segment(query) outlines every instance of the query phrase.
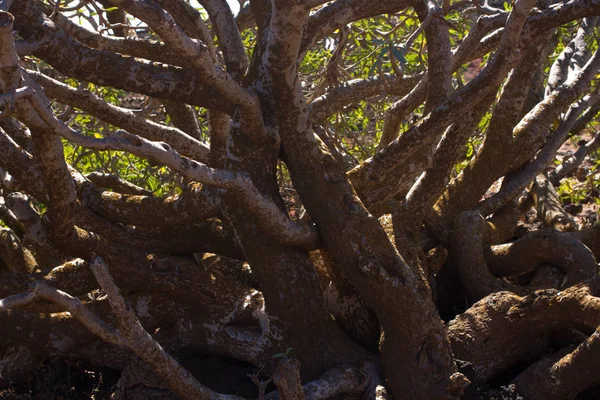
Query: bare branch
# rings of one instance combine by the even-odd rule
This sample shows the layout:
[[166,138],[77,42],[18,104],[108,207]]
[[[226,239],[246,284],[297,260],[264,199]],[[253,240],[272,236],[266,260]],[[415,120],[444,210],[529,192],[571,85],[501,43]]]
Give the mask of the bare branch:
[[[592,79],[600,68],[600,52],[597,51],[582,70],[575,74],[572,79],[562,85],[527,114],[514,129],[515,145],[521,147],[526,146],[536,148],[536,142],[543,140],[544,134],[543,132],[559,114],[566,104],[570,103],[589,87]],[[498,192],[477,207],[483,215],[488,215],[498,209],[524,190],[527,185],[552,161],[556,152],[565,140],[584,108],[580,102],[572,106],[566,116],[564,121],[559,127],[548,139],[535,160],[521,167],[520,171],[514,173]],[[596,102],[600,100],[599,95],[595,94],[593,99],[587,99],[591,102]]]
[[8,172],[12,177],[16,178],[16,189],[21,188],[25,189],[34,196],[42,201],[47,199],[47,195],[46,188],[43,176],[37,163],[30,154],[25,151],[14,142],[4,131],[0,130],[0,167]]
[[485,221],[479,213],[473,212],[464,212],[455,219],[453,226],[452,248],[461,281],[469,301],[474,302],[479,300],[490,294],[503,291],[524,292],[513,285],[497,278],[490,272],[484,255],[483,240],[486,226]]
[[[597,150],[600,146],[600,132],[596,132],[592,139],[588,142],[580,146],[576,152],[565,160],[553,171],[549,175],[549,179],[553,185],[558,185],[561,179],[572,173],[577,167],[581,165],[587,156]],[[597,104],[600,109],[600,102]]]
[[413,1],[409,0],[385,0],[374,2],[366,2],[362,0],[337,0],[319,10],[311,16],[304,31],[300,53],[302,55],[304,54],[320,40],[337,29],[354,21],[376,15],[397,12],[413,5]]
[[[428,63],[427,78],[428,85],[427,102],[425,108],[425,113],[427,113],[448,100],[452,92],[452,69],[451,49],[449,35],[449,26],[443,17],[441,8],[439,8],[435,2],[429,1],[426,5],[418,1],[415,5],[415,9],[421,21],[421,26],[412,34],[417,36],[419,29],[424,29],[427,43],[428,53]],[[410,37],[405,44],[406,48],[410,48]]]
[[193,67],[199,71],[202,75],[218,88],[222,97],[226,100],[238,106],[242,114],[246,115],[248,123],[259,123],[260,118],[257,99],[238,84],[232,76],[213,64],[208,53],[208,48],[203,44],[187,36],[176,23],[171,16],[162,9],[144,1],[138,0],[131,1],[119,0],[109,0],[113,4],[122,7],[136,17],[145,22],[162,38],[165,43],[182,56],[187,58]]
[[117,192],[128,194],[151,196],[151,192],[125,180],[116,175],[100,173],[101,172],[93,172],[86,175],[86,179],[98,186],[104,188],[112,189]]
[[[395,103],[387,110],[384,122],[384,127],[380,141],[377,146],[376,150],[380,151],[392,142],[397,136],[402,121],[427,98],[427,88],[429,87],[428,76],[424,76],[418,84],[414,86],[411,92]],[[474,52],[476,46],[484,35],[495,28],[499,28],[502,24],[506,22],[506,15],[504,18],[494,17],[480,17],[474,27],[467,35],[457,49],[454,50],[451,61],[453,71],[457,70],[461,65],[470,59],[475,55],[482,54]]]
[[[22,237],[25,227],[24,229],[23,223],[19,221],[12,211],[6,206],[4,197],[0,197],[0,221],[15,233],[17,236]],[[4,183],[0,184],[0,189],[15,190],[15,188],[5,188]],[[6,174],[6,172],[3,173]]]
[[279,399],[284,400],[306,400],[301,383],[299,367],[299,363],[298,360],[291,358],[285,358],[280,361],[276,371],[273,377],[273,381],[278,389]]
[[234,111],[235,105],[223,99],[219,89],[211,80],[191,69],[183,69],[165,65],[151,64],[115,53],[93,49],[83,45],[67,35],[51,21],[45,17],[42,10],[33,2],[18,2],[10,9],[17,17],[17,28],[22,36],[29,40],[39,41],[40,45],[34,54],[43,59],[62,72],[73,77],[101,85],[109,84],[112,86],[158,98],[168,98],[186,103],[218,109],[230,113]]
[[543,359],[530,367],[516,378],[515,383],[522,394],[526,395],[528,399],[537,400],[555,400],[567,398],[579,393],[596,384],[600,378],[594,369],[595,363],[600,353],[600,327],[591,335],[573,351],[566,355],[559,353],[555,357]]
[[225,189],[229,189],[241,194],[261,222],[266,224],[267,231],[283,243],[309,248],[313,248],[319,240],[315,229],[304,222],[290,220],[277,206],[262,195],[256,188],[248,177],[237,172],[215,169],[188,158],[180,155],[166,143],[152,142],[123,131],[118,131],[109,137],[99,139],[82,135],[55,118],[51,111],[47,109],[37,96],[32,96],[31,102],[47,124],[52,127],[55,133],[81,146],[98,150],[118,150],[127,151],[166,166],[179,173],[188,179]]
[[137,356],[146,362],[158,376],[165,380],[169,387],[176,393],[184,399],[215,399],[230,400],[243,399],[237,396],[217,394],[201,384],[154,340],[142,326],[131,308],[125,302],[111,276],[105,263],[99,256],[92,260],[90,267],[99,283],[106,293],[111,306],[117,318],[119,329],[119,333],[124,338],[120,341],[135,352]]
[[404,96],[419,82],[420,76],[406,77],[401,78],[394,76],[384,75],[384,80],[380,77],[361,79],[357,79],[346,82],[330,90],[310,103],[311,113],[311,121],[318,122],[326,118],[334,112],[346,106],[361,100],[381,94],[384,88],[388,88],[388,95]]
[[56,289],[43,282],[37,282],[32,285],[30,290],[26,292],[8,297],[0,300],[0,312],[6,312],[12,309],[30,304],[40,299],[48,300],[61,306],[86,327],[91,332],[105,341],[117,345],[125,345],[124,339],[118,331],[105,323],[97,317],[76,298],[66,293]]
[[210,141],[210,156],[211,164],[216,166],[225,165],[225,161],[227,150],[227,142],[229,137],[230,123],[230,117],[226,114],[214,110],[209,112],[208,117]]
[[[18,101],[17,110],[18,114],[30,128],[37,158],[45,180],[49,195],[48,213],[52,222],[52,230],[57,242],[65,242],[71,236],[74,225],[74,209],[76,197],[73,183],[67,170],[64,158],[62,143],[59,137],[44,135],[46,126],[29,104],[29,99],[22,99]],[[2,44],[0,48],[0,63],[2,67],[3,74],[0,78],[0,83],[4,91],[11,92],[17,89],[23,79],[18,64],[18,57],[15,50],[12,30],[14,17],[10,14],[2,11],[0,15],[0,21],[4,23],[1,28],[0,33],[3,37]],[[40,93],[29,97],[38,100],[42,108],[46,107]],[[35,89],[37,85],[29,79],[25,79],[26,84]]]
[[[95,49],[130,55],[132,56],[174,65],[189,66],[189,63],[184,59],[180,57],[168,46],[163,43],[153,42],[147,40],[129,37],[111,37],[96,33],[82,26],[76,24],[59,12],[55,17],[54,22],[67,33],[80,42]],[[27,53],[31,54],[36,51],[28,50]]]
[[[325,400],[337,395],[346,394],[361,394],[366,388],[368,381],[364,372],[357,368],[351,367],[340,367],[328,371],[317,380],[304,384],[302,388],[305,396],[306,400]],[[277,400],[283,398],[275,391],[274,391],[265,396],[265,400]]]
[[192,137],[200,141],[202,140],[202,132],[198,121],[198,117],[194,108],[187,104],[168,100],[163,100],[165,110],[171,118],[173,125],[178,128],[187,133]]
[[407,194],[404,205],[404,213],[407,219],[417,221],[428,212],[443,193],[447,184],[450,180],[450,174],[457,162],[463,154],[461,151],[464,147],[466,141],[488,109],[494,97],[490,96],[480,102],[462,115],[461,119],[453,124],[446,132],[438,145],[432,160],[432,167],[428,169],[418,179]]
[[571,234],[552,230],[539,230],[523,237],[512,243],[497,245],[485,250],[485,259],[491,273],[497,277],[515,276],[534,270],[546,263],[558,267],[565,276],[562,286],[568,287],[588,279],[592,278],[596,275],[597,263],[593,254],[587,247]]
[[561,329],[576,328],[593,330],[600,326],[600,299],[596,297],[598,286],[597,278],[583,284],[559,291],[553,289],[537,291],[525,297],[521,297],[509,292],[494,293],[471,306],[468,310],[449,323],[448,329],[454,355],[458,359],[468,361],[473,366],[475,381],[482,382],[505,371],[526,359],[535,359],[547,353],[547,333]]
[[574,218],[563,209],[559,196],[551,182],[543,174],[539,174],[534,180],[532,187],[530,191],[533,198],[538,217],[548,226],[550,226],[560,231],[568,231],[577,230],[578,225]]
[[[436,142],[447,126],[451,124],[456,116],[462,114],[471,107],[472,102],[478,102],[497,91],[506,75],[519,59],[518,45],[522,28],[533,5],[532,0],[516,3],[508,19],[505,34],[496,54],[479,75],[442,105],[439,106],[408,131],[403,134],[384,149],[349,173],[352,182],[367,207],[386,201],[397,193],[399,184],[409,181],[420,174],[430,161]],[[421,150],[420,162],[416,163],[410,158]],[[398,179],[394,174],[397,168],[402,175],[402,179]],[[388,176],[394,178],[388,180]]]
[[568,80],[572,80],[574,75],[582,68],[585,61],[585,56],[587,52],[587,45],[585,41],[586,34],[587,36],[595,25],[597,19],[584,19],[574,38],[571,41],[563,50],[550,69],[546,91],[546,96],[550,95],[551,93]]
[[35,71],[26,71],[43,86],[47,95],[58,100],[59,102],[80,108],[89,113],[110,123],[123,128],[137,135],[156,141],[167,141],[180,153],[201,162],[207,162],[209,151],[208,146],[199,140],[176,128],[165,126],[136,115],[130,110],[112,105],[90,92],[76,89],[55,80]]
[[202,17],[199,11],[185,1],[179,0],[172,1],[156,0],[156,3],[163,7],[167,11],[171,14],[174,19],[181,27],[186,34],[192,38],[201,40],[207,47],[212,60],[215,62],[217,58],[216,49],[213,43],[213,34]]
[[227,69],[233,76],[239,79],[245,73],[249,63],[247,57],[239,32],[236,26],[234,18],[228,3],[224,0],[201,0],[200,2],[207,11],[212,22],[219,42],[219,46],[223,52]]
[[112,221],[137,226],[176,226],[188,221],[201,221],[221,214],[215,201],[203,191],[201,185],[196,183],[189,184],[181,195],[158,198],[146,196],[132,195],[104,191],[79,176],[75,176],[79,196],[82,203],[95,212]]
[[38,267],[36,260],[29,250],[23,245],[21,241],[11,229],[0,228],[0,257],[11,272],[25,275],[34,272]]

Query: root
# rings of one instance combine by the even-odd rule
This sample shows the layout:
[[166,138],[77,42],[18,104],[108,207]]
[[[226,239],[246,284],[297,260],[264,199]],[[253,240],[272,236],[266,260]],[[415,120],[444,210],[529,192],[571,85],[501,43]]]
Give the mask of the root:
[[592,333],[600,324],[600,298],[593,296],[598,293],[599,280],[595,278],[583,284],[578,285],[561,292],[554,290],[537,291],[525,297],[521,297],[509,292],[499,292],[484,298],[448,324],[448,333],[456,359],[467,361],[472,364],[474,374],[473,379],[477,382],[484,382],[521,362],[539,359],[549,348],[549,334],[558,330],[573,328]]

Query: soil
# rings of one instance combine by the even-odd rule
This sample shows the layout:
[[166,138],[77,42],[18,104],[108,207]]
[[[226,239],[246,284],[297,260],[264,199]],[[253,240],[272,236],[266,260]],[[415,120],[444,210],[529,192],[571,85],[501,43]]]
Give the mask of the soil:
[[[50,358],[43,362],[28,382],[18,385],[14,385],[7,389],[0,391],[0,400],[80,400],[84,399],[99,400],[116,399],[121,372],[109,369],[93,369],[77,363],[56,358]],[[258,398],[258,390],[249,378],[250,374],[259,373],[259,379],[264,380],[269,379],[264,374],[260,374],[256,367],[245,363],[222,357],[187,354],[179,360],[200,382],[215,391],[226,394],[233,394],[250,399]],[[131,400],[135,398],[149,398],[145,395],[141,395],[139,391],[133,390],[127,392],[126,399]],[[156,390],[160,399],[176,397],[168,395],[166,391]]]

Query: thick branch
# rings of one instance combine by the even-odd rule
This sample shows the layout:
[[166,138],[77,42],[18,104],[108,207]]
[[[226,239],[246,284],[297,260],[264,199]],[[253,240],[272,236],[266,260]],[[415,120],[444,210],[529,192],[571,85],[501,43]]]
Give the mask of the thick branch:
[[595,276],[597,267],[597,262],[592,252],[583,244],[570,234],[549,230],[540,230],[511,243],[493,246],[485,251],[485,258],[486,264],[493,275],[499,277],[516,276],[533,270],[546,263],[550,264],[560,269],[567,276],[563,286],[571,286]]
[[46,94],[64,104],[79,108],[86,112],[114,125],[118,126],[135,134],[151,140],[167,142],[180,153],[201,162],[208,161],[209,148],[206,144],[183,131],[176,128],[166,126],[146,119],[125,108],[118,107],[107,102],[87,90],[81,90],[71,87],[35,71],[27,71],[44,89]]
[[126,304],[102,259],[97,256],[90,266],[97,280],[106,293],[111,306],[117,318],[121,338],[120,342],[127,345],[139,357],[148,364],[158,376],[165,380],[169,387],[183,399],[213,399],[232,400],[241,399],[240,397],[231,395],[222,395],[212,391],[201,384],[154,340],[142,326],[131,308]]
[[160,142],[152,142],[123,131],[118,131],[109,137],[99,139],[83,135],[70,128],[60,121],[34,96],[32,102],[43,117],[45,122],[51,126],[55,133],[81,146],[98,150],[118,150],[127,151],[166,166],[179,173],[188,179],[230,190],[240,194],[259,218],[261,222],[266,224],[269,233],[276,237],[283,243],[310,248],[314,247],[318,241],[318,235],[313,227],[301,221],[292,221],[273,203],[264,197],[256,188],[248,177],[238,172],[214,169],[189,158],[180,155],[167,144]]
[[34,55],[46,61],[58,70],[71,77],[101,85],[109,84],[114,87],[158,98],[167,98],[187,103],[221,110],[227,112],[233,112],[234,105],[224,100],[215,84],[195,70],[178,68],[166,65],[151,64],[118,54],[89,48],[71,38],[51,21],[46,18],[42,10],[37,7],[35,2],[19,1],[11,9],[17,18],[17,28],[22,36],[29,40],[41,42]]
[[398,12],[405,8],[409,7],[414,3],[409,0],[383,0],[375,2],[366,2],[362,0],[337,0],[319,10],[309,18],[303,36],[300,54],[304,54],[320,40],[332,32],[354,21],[381,14]]
[[[438,107],[411,129],[403,134],[384,149],[349,173],[354,186],[367,207],[385,201],[397,193],[396,187],[399,181],[409,181],[423,171],[423,165],[411,165],[411,156],[420,151],[424,152],[423,162],[427,163],[434,150],[433,146],[447,126],[453,122],[455,118],[470,109],[473,102],[478,102],[496,91],[509,71],[519,60],[518,46],[522,28],[529,12],[533,5],[532,1],[516,3],[508,19],[502,41],[497,52],[484,70],[463,89],[454,95],[449,101]],[[398,167],[402,171],[409,170],[408,174],[404,174],[402,180],[392,174]],[[393,179],[391,181],[386,179],[391,174]]]
[[380,76],[372,78],[362,79],[357,79],[345,82],[327,92],[310,103],[311,113],[311,118],[313,122],[321,121],[336,111],[341,109],[346,106],[361,100],[378,95],[387,87],[389,95],[404,96],[416,85],[421,76],[415,76],[399,78],[395,76],[384,75],[384,80]]
[[221,48],[223,52],[227,69],[233,76],[239,78],[245,73],[249,63],[246,54],[239,32],[236,26],[234,18],[228,3],[224,0],[201,0],[200,2],[207,11],[212,22]]
[[151,192],[125,180],[116,175],[108,174],[97,172],[93,172],[86,175],[86,179],[87,179],[96,185],[102,188],[111,189],[116,192],[128,194],[148,196],[152,196]]
[[[187,36],[171,16],[161,8],[142,0],[127,1],[123,0],[109,0],[112,4],[120,6],[136,17],[145,22],[162,38],[164,42],[183,57],[187,58],[193,67],[198,70],[203,78],[209,80],[219,91],[222,98],[231,103],[236,105],[245,116],[246,123],[251,124],[255,121],[260,124],[260,116],[257,99],[239,85],[231,75],[213,64],[209,54],[207,46]],[[249,133],[254,130],[249,129]]]
[[545,175],[541,174],[535,178],[530,191],[534,201],[534,205],[537,211],[538,218],[542,220],[545,225],[552,227],[560,231],[568,231],[577,230],[577,223],[573,217],[564,210],[559,196],[552,184]]

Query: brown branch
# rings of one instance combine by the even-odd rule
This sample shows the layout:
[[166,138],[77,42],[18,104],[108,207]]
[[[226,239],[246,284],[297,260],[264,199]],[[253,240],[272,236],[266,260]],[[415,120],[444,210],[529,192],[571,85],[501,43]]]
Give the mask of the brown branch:
[[[242,399],[236,396],[222,395],[211,391],[200,384],[163,349],[144,329],[130,307],[125,303],[101,259],[96,258],[92,267],[93,272],[107,294],[112,308],[116,315],[119,326],[118,331],[105,323],[77,299],[42,282],[35,282],[29,291],[0,300],[0,313],[30,304],[39,299],[47,300],[57,304],[67,311],[80,322],[90,331],[105,341],[116,345],[128,347],[142,359],[149,364],[157,375],[166,381],[173,391],[184,398],[203,399]],[[60,336],[60,331],[53,329],[51,333]],[[51,325],[52,321],[38,320],[42,323]],[[159,313],[158,309],[153,309],[153,314]],[[37,331],[41,338],[44,333]],[[150,299],[146,297],[146,306]]]
[[9,13],[4,11],[0,11],[0,37],[2,45],[0,47],[0,66],[2,67],[2,71],[0,74],[0,88],[3,94],[7,94],[19,88],[21,81],[21,77],[18,71],[19,67],[19,60],[15,49],[13,33],[13,28],[14,16]]
[[202,142],[202,132],[198,121],[198,117],[194,108],[187,104],[168,100],[163,100],[165,110],[169,115],[174,126],[189,134],[192,137]]
[[26,275],[38,270],[38,265],[32,253],[23,245],[21,241],[12,230],[4,228],[0,228],[0,257],[10,272]]
[[151,192],[125,180],[116,175],[100,173],[101,172],[93,172],[86,175],[86,179],[87,179],[99,187],[110,189],[125,194],[141,195],[146,196],[152,196]]
[[406,196],[403,214],[408,220],[417,221],[427,213],[443,193],[449,181],[453,168],[463,155],[465,143],[489,108],[495,96],[491,95],[478,103],[462,115],[461,119],[453,124],[442,137],[433,156],[431,167],[424,172],[412,186]]
[[[31,139],[31,133],[28,128],[17,120],[11,117],[8,117],[0,120],[0,127],[24,150],[30,154],[33,154],[34,150],[33,143]],[[26,88],[21,88],[16,90],[16,94],[17,93]],[[18,97],[18,94],[15,98],[15,101]]]
[[111,276],[105,263],[100,257],[95,257],[90,266],[98,282],[106,293],[112,309],[116,315],[119,328],[120,342],[127,345],[134,353],[149,365],[158,376],[165,380],[168,386],[183,399],[214,399],[233,400],[242,398],[231,395],[224,395],[216,393],[201,384],[154,340],[142,326],[130,306],[126,304]]
[[212,22],[218,39],[219,45],[223,53],[228,72],[238,79],[245,73],[249,64],[239,31],[238,32],[232,12],[228,4],[225,0],[201,0],[200,2],[207,11]]
[[[590,86],[592,78],[600,68],[600,52],[596,52],[581,71],[576,74],[573,78],[561,86],[529,112],[513,130],[515,141],[512,148],[538,148],[537,143],[544,140],[544,129],[548,128],[564,107],[572,102],[584,91]],[[544,145],[534,160],[524,165],[508,177],[499,192],[483,202],[478,206],[478,210],[484,215],[488,215],[496,210],[523,191],[528,184],[552,161],[556,152],[565,140],[570,132],[587,102],[596,102],[600,99],[598,95],[571,106],[559,128],[549,136]],[[521,157],[513,157],[512,163],[518,162],[513,159],[525,158]]]
[[[156,0],[156,3],[166,10],[180,26],[185,33],[192,38],[201,40],[207,47],[212,60],[215,62],[217,57],[216,53],[216,49],[213,42],[213,34],[204,20],[200,12],[191,5],[184,1],[180,0],[170,1],[160,0]],[[108,2],[109,0],[103,0]]]
[[[515,138],[515,146],[521,146],[539,148],[538,143],[542,142],[545,138],[545,132],[550,123],[555,119],[566,106],[573,102],[589,88],[593,79],[600,68],[600,52],[596,51],[583,68],[573,75],[566,83],[562,85],[548,96],[525,116],[518,125],[514,127],[513,134]],[[577,114],[581,113],[585,108],[586,103],[592,105],[599,101],[598,94],[583,99],[582,103],[573,105],[573,112]],[[550,143],[568,134],[561,131],[562,135],[555,133]],[[573,127],[569,126],[569,131]]]
[[316,122],[321,121],[326,118],[334,112],[346,106],[361,100],[378,95],[382,92],[384,88],[388,88],[388,95],[404,96],[416,85],[420,78],[419,76],[405,77],[401,78],[389,75],[384,75],[385,81],[380,77],[361,79],[357,79],[346,82],[330,90],[310,103],[311,113],[311,121]]
[[[433,146],[443,132],[454,120],[458,116],[470,109],[472,103],[480,101],[496,91],[510,70],[519,60],[518,46],[522,28],[533,5],[532,1],[516,4],[508,18],[504,36],[496,54],[479,75],[442,105],[436,108],[411,129],[403,134],[384,149],[349,173],[354,186],[367,207],[383,202],[398,193],[397,187],[399,182],[409,181],[423,171],[423,164],[428,162],[434,151]],[[421,161],[411,165],[411,157],[421,150]],[[403,180],[393,175],[398,168],[403,174]],[[387,179],[391,174],[393,179]]]
[[218,207],[214,200],[203,191],[201,185],[194,183],[188,185],[182,194],[178,195],[159,198],[136,195],[130,195],[114,192],[108,192],[101,189],[87,181],[80,176],[75,176],[78,193],[81,202],[96,213],[112,221],[128,225],[145,226],[159,226],[168,225],[175,226],[180,225],[187,221],[200,221],[219,215]]
[[257,132],[256,125],[260,126],[261,118],[257,99],[237,83],[235,79],[228,73],[215,66],[209,56],[207,46],[191,38],[185,34],[169,14],[165,13],[162,9],[141,1],[110,0],[111,4],[122,6],[125,10],[146,23],[160,36],[162,40],[182,57],[187,58],[192,66],[206,79],[210,81],[219,91],[222,98],[238,107],[240,112],[245,116],[243,123],[249,126],[249,133]]
[[555,290],[544,290],[535,292],[525,297],[521,297],[509,292],[501,292],[490,295],[473,305],[465,312],[449,323],[448,332],[452,345],[453,352],[456,358],[473,364],[475,382],[485,382],[490,378],[498,375],[520,362],[536,359],[546,354],[548,347],[548,333],[562,329],[573,328],[592,333],[600,324],[600,299],[594,296],[598,294],[598,280],[594,279],[585,283],[559,292]]
[[520,393],[533,400],[559,400],[571,398],[600,382],[600,376],[596,370],[597,361],[600,354],[600,327],[595,332],[583,341],[575,350],[563,356],[564,350],[553,357],[543,359],[531,366],[517,377],[514,381]]
[[548,83],[546,89],[546,96],[550,95],[551,93],[568,80],[572,80],[574,75],[582,68],[585,61],[587,50],[587,46],[585,38],[593,30],[596,20],[592,21],[588,19],[584,19],[575,36],[566,46],[551,67],[548,77]]
[[400,11],[413,5],[413,2],[409,0],[384,0],[375,2],[366,2],[362,0],[338,0],[322,8],[311,16],[308,21],[302,38],[302,42],[299,54],[303,55],[319,41],[337,29],[354,21],[381,14],[392,13]]
[[314,248],[318,242],[318,235],[315,228],[304,222],[291,220],[276,205],[261,194],[246,175],[232,171],[214,169],[189,158],[180,155],[166,143],[152,142],[123,131],[118,131],[109,137],[99,139],[83,135],[70,128],[60,121],[46,108],[38,97],[34,96],[31,100],[36,109],[55,133],[81,146],[98,150],[118,150],[127,151],[142,157],[148,158],[159,164],[165,165],[189,179],[221,188],[228,189],[240,194],[257,216],[259,221],[265,224],[270,234],[282,243],[309,248]]
[[507,290],[521,292],[518,288],[494,276],[488,267],[484,254],[483,240],[486,226],[485,221],[479,213],[475,212],[464,212],[456,218],[453,225],[452,246],[452,251],[458,270],[461,282],[464,288],[469,301],[473,302],[477,301],[490,294]]
[[545,175],[540,174],[535,179],[530,191],[533,198],[538,217],[543,221],[545,225],[552,227],[560,231],[568,231],[577,230],[577,221],[563,209],[559,196],[554,187]]
[[250,4],[246,4],[245,6],[241,8],[235,19],[237,28],[241,32],[245,30],[256,26],[256,23]]
[[512,243],[497,245],[485,250],[485,258],[486,264],[493,275],[497,277],[515,276],[531,271],[540,266],[547,263],[559,268],[566,276],[563,286],[568,287],[595,276],[597,267],[597,262],[592,252],[583,244],[570,234],[549,230],[541,230],[530,234]]
[[[402,121],[427,98],[428,76],[424,76],[418,84],[414,86],[411,92],[391,106],[386,113],[381,139],[377,146],[376,150],[380,151],[392,142],[397,136]],[[478,55],[483,55],[483,53],[474,53],[475,46],[486,34],[494,29],[499,27],[506,22],[506,17],[498,16],[496,17],[481,17],[463,40],[461,44],[454,51],[451,59],[452,71],[455,71],[464,63]]]
[[[29,100],[34,98],[41,104],[41,108],[46,109],[48,102],[42,93],[36,93],[28,98],[19,100],[16,108],[19,116],[31,130],[35,151],[40,168],[44,176],[49,199],[48,210],[49,217],[52,222],[52,234],[59,243],[67,241],[73,232],[74,223],[73,214],[76,197],[74,185],[67,170],[64,156],[62,142],[58,136],[44,134],[47,127],[30,105]],[[19,69],[18,60],[14,45],[13,30],[13,16],[5,12],[0,12],[0,19],[4,22],[0,34],[3,38],[0,50],[0,62],[2,66],[3,76],[0,77],[0,83],[5,91],[12,92],[23,81],[35,91],[39,91],[39,86],[26,76],[22,76]]]
[[[22,237],[25,229],[22,222],[20,222],[11,210],[6,206],[4,197],[0,196],[0,221],[15,233],[18,237]],[[16,191],[16,188],[13,188],[4,186],[4,180],[0,185],[0,189],[4,189],[10,191]],[[6,173],[0,170],[0,174]]]
[[42,224],[40,216],[30,203],[30,199],[25,195],[19,192],[14,192],[5,197],[7,206],[15,216],[22,224],[24,229],[22,240],[32,249],[35,254],[37,262],[44,267],[50,266],[58,264],[64,260],[64,255],[59,253],[51,243],[50,236]]
[[210,157],[211,165],[220,166],[225,165],[225,161],[227,152],[227,141],[229,137],[230,123],[230,117],[226,114],[211,109],[208,114],[208,118],[210,141]]
[[[580,146],[578,150],[574,154],[567,158],[553,171],[549,173],[549,179],[555,186],[559,185],[561,179],[569,175],[584,161],[588,154],[592,153],[600,147],[600,133],[596,132],[590,141]],[[575,134],[580,132],[596,115],[600,110],[600,101],[592,105],[589,109],[585,111],[573,127],[571,132]]]
[[292,358],[284,358],[279,363],[273,377],[273,382],[277,387],[279,395],[279,399],[284,400],[306,400],[306,398],[302,386],[300,376],[299,361]]
[[43,12],[34,2],[18,2],[10,9],[18,19],[16,27],[24,38],[41,43],[34,54],[41,58],[66,75],[100,85],[110,84],[111,86],[157,98],[168,98],[190,104],[213,108],[232,113],[235,106],[221,96],[220,91],[212,82],[192,69],[182,69],[171,66],[151,64],[115,53],[90,48],[76,41],[45,17]]
[[179,129],[162,125],[138,116],[130,110],[112,105],[90,92],[76,89],[55,80],[35,71],[27,71],[38,83],[44,87],[46,94],[62,103],[79,108],[98,118],[127,130],[137,135],[150,139],[168,142],[180,153],[205,163],[208,159],[209,149],[206,144]]
[[35,282],[27,292],[22,293],[4,298],[0,302],[0,312],[6,312],[12,309],[30,304],[39,299],[48,300],[61,306],[86,327],[91,332],[105,341],[117,345],[125,345],[124,339],[118,331],[111,327],[101,320],[92,312],[82,304],[80,300],[54,288],[43,282]]
[[[444,103],[448,100],[452,92],[452,58],[450,41],[449,36],[449,26],[443,17],[441,9],[433,2],[424,3],[418,2],[415,5],[415,9],[421,21],[421,26],[424,30],[426,39],[428,56],[427,61],[428,66],[427,71],[427,100],[424,113],[427,113]],[[407,40],[406,48],[411,48]]]
[[[520,66],[510,75],[492,117],[483,146],[458,178],[453,181],[436,205],[443,219],[448,221],[462,211],[476,207],[481,197],[496,180],[519,167],[528,168],[527,176],[519,174],[523,179],[509,179],[505,182],[503,191],[495,199],[481,204],[491,208],[484,213],[504,204],[519,193],[535,176],[538,169],[547,157],[553,156],[553,144],[549,142],[544,153],[540,155],[540,163],[529,163],[541,147],[551,123],[572,102],[586,89],[589,81],[579,71],[578,78],[570,83],[578,82],[579,87],[562,86],[551,96],[543,100],[527,113],[528,117],[523,116],[527,110],[526,95],[522,87],[529,87],[534,75],[539,68],[540,56],[545,53],[544,47],[551,36],[539,37],[537,45],[530,47]],[[557,131],[553,140],[557,140],[565,133],[562,129]],[[575,107],[574,112],[579,113],[581,108]],[[517,133],[523,133],[518,137],[512,137]],[[593,73],[591,66],[587,73]],[[505,154],[512,154],[507,158]]]
[[44,179],[36,160],[29,153],[25,151],[7,135],[4,131],[0,130],[0,167],[8,172],[15,179],[13,183],[16,184],[15,189],[20,189],[25,190],[40,201],[46,201],[48,196]]
[[[189,66],[188,62],[180,57],[165,44],[137,38],[127,37],[111,37],[102,35],[76,24],[59,12],[55,17],[54,22],[66,33],[85,45],[95,49],[130,55],[134,57],[147,59],[167,64],[178,65],[185,67]],[[31,50],[26,51],[31,54]]]
[[[275,101],[277,121],[289,169],[294,183],[310,216],[319,227],[335,261],[344,267],[354,287],[376,314],[385,333],[385,339],[380,346],[384,369],[391,389],[400,395],[409,393],[415,398],[447,397],[448,383],[455,370],[448,343],[445,338],[445,329],[438,318],[431,297],[422,277],[413,271],[397,253],[376,218],[368,213],[352,188],[342,167],[329,152],[323,151],[322,142],[316,138],[311,128],[296,70],[297,52],[296,45],[306,11],[277,0],[271,25],[272,39],[270,43],[267,66],[273,81],[272,95]],[[407,361],[411,365],[401,372],[396,368],[398,356]],[[425,370],[429,372],[427,379],[417,379]],[[435,349],[435,362],[426,349]],[[344,1],[333,4],[349,4]],[[363,3],[365,7],[374,5]]]
[[[308,400],[324,400],[341,395],[357,395],[363,393],[369,384],[369,380],[366,372],[361,369],[347,366],[349,367],[339,367],[328,371],[318,379],[304,384],[301,389],[302,395],[299,388],[295,389],[299,397],[290,396],[289,390],[284,397],[278,391],[274,391],[265,396],[265,400],[294,399],[300,398]],[[287,370],[289,371],[284,377],[280,369],[281,363],[273,379],[279,388],[278,380],[292,374],[289,378],[293,378],[293,366]],[[295,361],[294,359],[286,359],[281,362],[286,362]]]

